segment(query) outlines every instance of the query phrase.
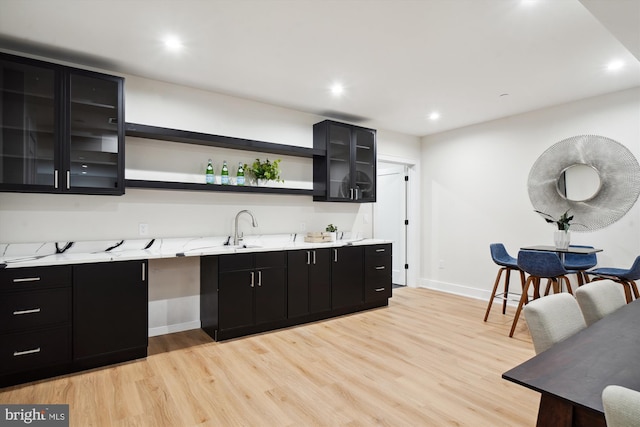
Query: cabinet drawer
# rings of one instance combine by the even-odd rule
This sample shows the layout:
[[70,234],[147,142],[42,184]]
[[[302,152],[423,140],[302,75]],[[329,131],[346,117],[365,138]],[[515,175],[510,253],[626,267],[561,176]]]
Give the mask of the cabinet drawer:
[[0,270],[0,291],[10,291],[49,287],[59,287],[70,286],[72,278],[71,266],[66,265],[64,266],[54,266],[4,269]]
[[369,245],[365,246],[365,258],[375,257],[377,256],[381,256],[392,257],[392,244],[380,244],[378,245]]
[[19,292],[5,293],[0,300],[0,332],[38,327],[60,323],[70,322],[71,288],[54,288],[50,289],[26,291]]
[[367,280],[365,287],[365,302],[369,302],[379,300],[391,298],[392,294],[392,282],[390,278],[386,278],[374,280]]
[[19,333],[0,335],[0,372],[5,373],[37,369],[37,368],[70,362],[71,358],[70,329],[67,325],[63,327],[54,328],[26,333]]
[[376,278],[391,277],[392,273],[392,261],[391,257],[372,257],[366,259],[365,264],[365,276],[368,278]]

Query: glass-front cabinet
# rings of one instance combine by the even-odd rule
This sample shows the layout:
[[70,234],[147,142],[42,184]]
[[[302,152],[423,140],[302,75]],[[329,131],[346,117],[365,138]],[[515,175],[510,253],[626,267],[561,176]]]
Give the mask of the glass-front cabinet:
[[0,53],[0,191],[77,193],[84,194],[124,194],[124,160],[123,149],[124,133],[123,78]]
[[376,202],[376,130],[326,120],[314,125],[314,148],[325,149],[327,155],[314,157],[314,191],[323,194],[314,196],[314,201]]

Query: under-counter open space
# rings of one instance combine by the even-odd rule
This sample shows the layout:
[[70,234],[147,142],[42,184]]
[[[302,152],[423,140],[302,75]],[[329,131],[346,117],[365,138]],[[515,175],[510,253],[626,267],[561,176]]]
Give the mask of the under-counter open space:
[[485,308],[485,302],[424,289],[396,288],[388,307],[229,341],[215,342],[200,329],[150,338],[149,357],[143,360],[20,386],[0,389],[0,402],[21,403],[26,401],[70,404],[70,426],[101,425],[209,426],[234,425],[270,426],[353,425],[475,426],[494,425],[526,426],[535,424],[538,394],[500,379],[501,373],[533,356],[534,352],[524,324],[519,326],[517,338],[508,339],[509,317],[496,316],[486,324],[480,321]]

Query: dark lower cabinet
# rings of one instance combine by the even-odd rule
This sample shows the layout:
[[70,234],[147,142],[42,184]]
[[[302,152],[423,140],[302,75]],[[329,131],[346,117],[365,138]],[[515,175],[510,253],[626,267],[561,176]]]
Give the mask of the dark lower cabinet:
[[392,244],[383,244],[379,245],[365,246],[365,274],[364,272],[365,283],[364,287],[365,291],[364,297],[366,302],[385,300],[392,296]]
[[343,246],[345,247],[332,248],[331,280],[332,286],[332,308],[337,309],[357,306],[363,304],[363,259],[364,255],[362,246]]
[[76,366],[86,368],[143,357],[147,355],[148,331],[148,305],[147,260],[73,265],[73,359]]
[[201,257],[200,264],[200,310],[202,329],[217,341],[304,323],[387,305],[391,294],[390,273],[391,245],[359,246],[345,246],[335,248],[316,248],[312,249],[234,254]]
[[331,249],[319,249],[288,251],[288,317],[290,318],[307,315],[311,313],[317,313],[331,310]]
[[218,261],[219,274],[218,281],[219,303],[219,329],[223,331],[257,325],[286,319],[286,257],[284,251],[242,254],[220,255]]
[[0,270],[0,387],[28,381],[62,373],[68,370],[71,362],[72,274],[72,266],[55,266],[49,267],[11,269]]

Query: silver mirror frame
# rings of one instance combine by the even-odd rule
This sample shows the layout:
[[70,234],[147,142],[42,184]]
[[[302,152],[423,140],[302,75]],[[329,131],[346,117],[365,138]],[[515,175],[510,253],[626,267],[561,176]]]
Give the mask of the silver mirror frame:
[[[635,204],[640,194],[640,165],[632,153],[623,145],[609,138],[596,135],[580,135],[565,139],[555,144],[542,153],[531,168],[528,179],[528,187],[529,197],[535,210],[546,213],[556,219],[568,210],[574,217],[571,227],[571,231],[591,231],[603,228],[622,218]],[[584,201],[573,201],[562,197],[557,189],[557,182],[561,172],[577,164],[584,164],[592,167],[598,172],[600,179],[600,190],[591,198]]]

